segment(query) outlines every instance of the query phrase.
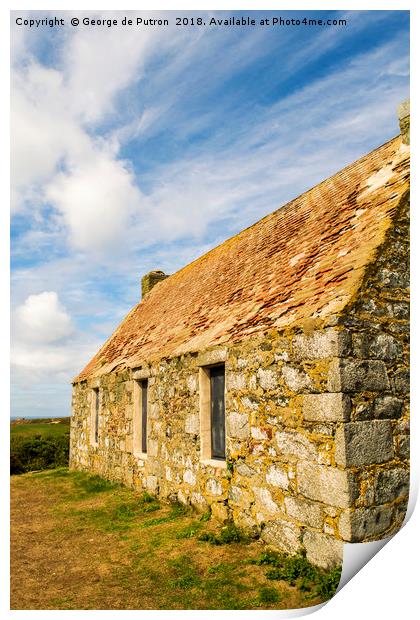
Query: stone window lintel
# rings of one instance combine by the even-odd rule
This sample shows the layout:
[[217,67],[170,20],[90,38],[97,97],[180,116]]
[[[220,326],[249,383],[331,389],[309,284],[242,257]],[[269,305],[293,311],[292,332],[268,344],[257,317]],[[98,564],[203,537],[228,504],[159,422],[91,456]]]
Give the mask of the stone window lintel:
[[226,362],[227,356],[227,347],[218,349],[214,349],[200,353],[197,358],[197,363],[196,361],[198,367],[209,366],[218,364]]
[[151,372],[150,368],[136,368],[138,369],[133,369],[133,371],[132,375],[133,379],[137,381],[150,378],[151,376]]

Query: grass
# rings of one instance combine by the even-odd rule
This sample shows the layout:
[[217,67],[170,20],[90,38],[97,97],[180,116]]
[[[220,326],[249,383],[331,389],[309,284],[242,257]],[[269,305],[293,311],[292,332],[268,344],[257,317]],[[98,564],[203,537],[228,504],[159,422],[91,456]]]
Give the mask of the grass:
[[56,468],[61,466],[68,465],[70,434],[70,418],[46,418],[44,419],[31,419],[15,421],[11,421],[10,428],[10,474],[18,474],[31,471]]
[[11,437],[23,437],[28,438],[36,436],[43,436],[41,437],[52,436],[54,437],[68,434],[70,430],[70,418],[53,418],[60,421],[57,423],[52,423],[52,420],[44,419],[29,420],[24,423],[15,424],[12,422],[10,426],[10,431]]
[[296,585],[301,591],[309,592],[314,591],[324,599],[328,599],[333,596],[338,586],[341,575],[341,567],[335,568],[327,572],[320,569],[312,565],[303,554],[290,555],[282,554],[269,550],[263,552],[259,558],[255,561],[256,564],[270,566],[266,574],[267,578],[271,580],[283,580],[294,586]]
[[229,524],[221,529],[220,532],[204,532],[199,538],[200,541],[208,542],[213,545],[219,545],[235,543],[245,543],[249,542],[249,537],[242,532],[238,527],[233,524]]
[[263,587],[260,591],[258,596],[257,601],[259,605],[263,605],[273,603],[277,603],[280,599],[279,592],[275,588],[271,587]]
[[160,502],[148,493],[137,493],[116,483],[105,481],[101,478],[61,468],[12,477],[12,497],[11,592],[13,609],[286,609],[314,605],[330,597],[337,575],[317,570],[303,558],[290,560],[285,556],[267,551],[261,542],[247,538],[242,531],[231,524],[221,528],[207,513],[200,517],[182,505]]

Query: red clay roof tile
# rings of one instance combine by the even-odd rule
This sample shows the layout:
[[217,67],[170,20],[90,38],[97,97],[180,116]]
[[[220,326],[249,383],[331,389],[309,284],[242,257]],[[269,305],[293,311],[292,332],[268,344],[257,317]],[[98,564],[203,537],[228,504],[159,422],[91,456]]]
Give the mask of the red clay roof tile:
[[408,188],[409,168],[409,149],[398,136],[212,250],[155,286],[146,299],[133,308],[114,333],[74,381],[105,373],[118,366],[134,367],[149,360],[200,350],[209,346],[238,340],[274,327],[281,329],[309,318],[324,317],[341,312],[358,288],[366,266],[372,260],[376,250],[383,241],[393,213],[401,197]]

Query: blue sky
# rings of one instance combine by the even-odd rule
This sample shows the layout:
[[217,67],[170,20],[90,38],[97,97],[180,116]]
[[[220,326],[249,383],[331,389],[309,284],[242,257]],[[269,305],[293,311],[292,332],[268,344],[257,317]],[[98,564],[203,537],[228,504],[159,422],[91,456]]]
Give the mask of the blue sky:
[[[258,20],[269,16],[346,18],[347,27],[175,27],[174,13],[159,13],[171,21],[169,28],[132,28],[70,27],[69,20],[72,15],[121,19],[127,13],[72,12],[54,13],[65,18],[67,25],[59,29],[30,29],[12,24],[12,416],[68,415],[70,411],[70,380],[86,363],[139,298],[141,276],[155,267],[171,273],[398,133],[396,107],[409,93],[409,13],[396,11],[240,12]],[[228,17],[234,13],[217,11],[216,17]],[[201,10],[198,14],[208,21],[210,14]],[[31,16],[46,17],[46,12],[33,12]]]

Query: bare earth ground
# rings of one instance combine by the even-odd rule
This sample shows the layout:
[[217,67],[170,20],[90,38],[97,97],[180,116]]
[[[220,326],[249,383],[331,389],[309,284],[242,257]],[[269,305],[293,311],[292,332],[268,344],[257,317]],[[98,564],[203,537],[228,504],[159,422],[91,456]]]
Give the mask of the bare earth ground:
[[98,478],[57,469],[47,472],[25,474],[11,477],[11,609],[280,609],[310,606],[322,602],[314,589],[304,591],[286,582],[266,579],[267,566],[250,563],[261,556],[263,545],[258,541],[233,543],[217,546],[197,539],[204,532],[218,532],[217,525],[200,519],[197,515],[181,508],[158,503],[152,498],[139,495],[129,489],[103,482]]

